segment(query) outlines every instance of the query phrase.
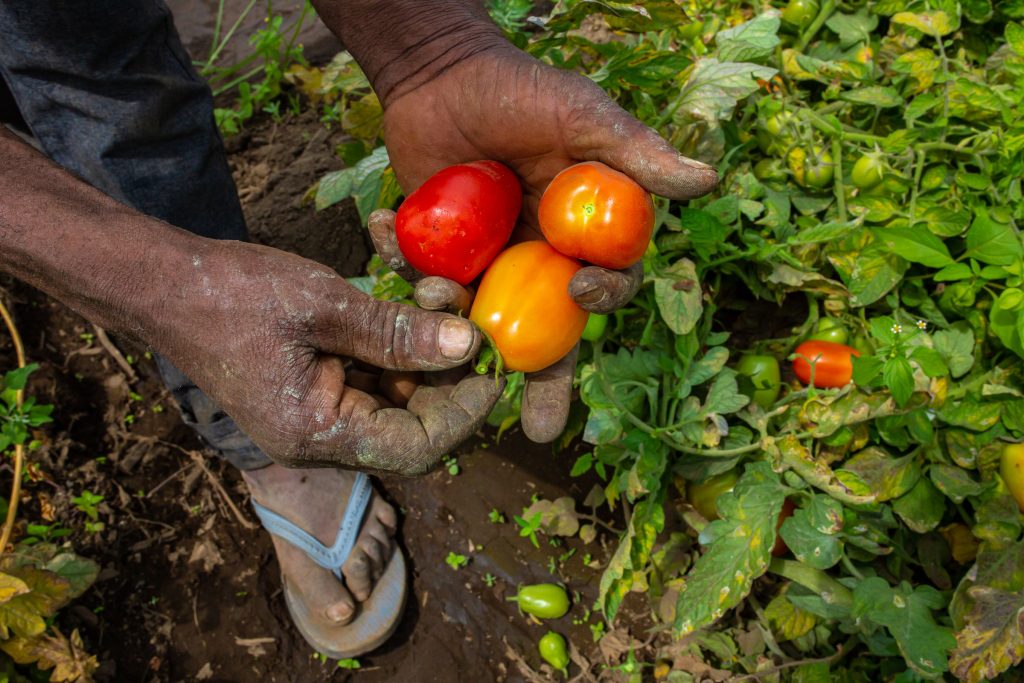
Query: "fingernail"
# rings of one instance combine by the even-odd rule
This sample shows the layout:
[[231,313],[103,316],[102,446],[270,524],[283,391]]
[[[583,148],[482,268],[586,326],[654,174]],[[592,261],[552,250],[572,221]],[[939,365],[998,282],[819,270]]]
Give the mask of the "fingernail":
[[697,170],[713,170],[713,166],[681,155],[679,158],[681,163],[684,165]]
[[443,356],[451,360],[459,360],[468,356],[474,340],[474,332],[470,322],[460,319],[447,319],[440,324],[438,334],[438,348]]
[[351,607],[342,603],[338,603],[327,608],[327,616],[330,621],[337,623],[345,621],[350,615],[352,611]]
[[571,293],[572,297],[577,303],[590,305],[598,303],[603,298],[604,294],[603,290],[598,285],[589,285],[578,289],[574,289]]

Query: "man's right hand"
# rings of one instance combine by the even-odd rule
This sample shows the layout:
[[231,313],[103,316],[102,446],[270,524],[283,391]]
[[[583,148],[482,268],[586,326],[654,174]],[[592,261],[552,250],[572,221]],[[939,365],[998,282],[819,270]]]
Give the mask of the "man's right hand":
[[336,466],[410,474],[424,473],[480,427],[504,386],[493,377],[471,376],[457,383],[450,372],[427,372],[428,387],[391,386],[390,401],[370,393],[365,372],[346,372],[345,357],[384,369],[443,370],[465,364],[480,346],[480,332],[469,322],[452,315],[377,301],[355,289],[330,269],[288,253],[251,244],[204,239],[133,211],[57,167],[0,127],[0,228],[0,269],[44,291],[107,330],[131,335],[163,354],[209,394],[274,461],[289,466]]
[[[346,383],[345,358],[356,359],[374,367],[391,370],[439,371],[465,364],[479,349],[482,334],[471,322],[455,316],[377,300],[352,287],[335,272],[312,261],[271,248],[235,242],[212,243],[189,264],[193,272],[176,303],[166,312],[186,315],[171,327],[176,333],[163,352],[212,397],[273,460],[288,466],[341,466],[406,474],[424,473],[479,428],[504,387],[492,376],[470,375],[455,384],[450,373],[429,373],[437,381],[416,388],[404,409],[391,407],[388,401]],[[365,373],[360,373],[360,386],[365,388]]]

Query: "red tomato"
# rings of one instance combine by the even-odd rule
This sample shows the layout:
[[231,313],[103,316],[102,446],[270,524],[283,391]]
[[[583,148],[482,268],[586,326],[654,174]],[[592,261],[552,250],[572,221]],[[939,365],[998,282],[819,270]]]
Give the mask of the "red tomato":
[[840,388],[851,382],[853,366],[851,356],[861,356],[858,351],[847,345],[821,340],[809,340],[799,345],[794,352],[799,355],[793,360],[793,369],[798,379],[806,386],[811,380],[811,365],[808,361],[814,361],[814,385],[819,388]]
[[786,519],[792,516],[796,508],[795,504],[791,500],[786,499],[783,504],[777,523],[776,528],[777,536],[773,547],[771,553],[774,557],[780,557],[784,555],[790,550],[778,532]]
[[449,167],[433,175],[404,201],[397,212],[396,231],[398,246],[410,264],[423,274],[445,277],[464,285],[468,284],[490,264],[506,244],[516,223],[522,203],[522,191],[518,180],[511,170],[496,161],[478,161]]
[[500,254],[488,268],[480,284],[470,312],[470,319],[491,337],[502,357],[505,369],[530,372],[542,369],[558,361],[573,348],[580,338],[589,315],[572,300],[568,292],[569,281],[581,267],[580,263],[556,251],[544,241],[529,241],[514,245]]
[[623,269],[639,261],[647,248],[653,232],[655,214],[652,196],[629,177],[599,162],[584,162],[563,170],[549,184],[540,201],[538,219],[545,237],[553,247],[564,254],[607,268]]

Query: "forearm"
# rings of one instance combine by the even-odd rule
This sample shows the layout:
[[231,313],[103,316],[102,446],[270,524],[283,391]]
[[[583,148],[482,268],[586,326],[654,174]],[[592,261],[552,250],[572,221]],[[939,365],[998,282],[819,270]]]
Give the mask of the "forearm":
[[117,202],[58,167],[0,126],[0,251],[0,270],[45,291],[100,326],[150,342],[166,333],[167,308],[187,276],[192,254],[200,254],[206,247],[205,240],[141,214]]
[[499,29],[491,22],[481,0],[312,0],[319,16],[332,31],[341,38],[367,75],[379,97],[385,104],[414,89],[460,61],[486,50],[511,48]]

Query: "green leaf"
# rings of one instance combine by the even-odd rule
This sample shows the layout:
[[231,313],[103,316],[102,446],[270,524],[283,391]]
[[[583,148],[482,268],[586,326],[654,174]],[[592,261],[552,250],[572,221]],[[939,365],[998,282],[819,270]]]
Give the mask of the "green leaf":
[[913,392],[914,386],[913,370],[908,361],[905,357],[897,356],[886,361],[883,367],[883,381],[890,390],[898,406],[904,406],[910,398]]
[[873,238],[868,231],[842,241],[839,245],[840,250],[829,254],[829,259],[850,291],[851,295],[851,304],[856,307],[867,306],[882,298],[901,280],[907,268],[907,262],[893,252],[879,240]]
[[933,275],[933,279],[937,282],[955,281],[973,278],[974,274],[969,265],[964,263],[953,263],[944,267]]
[[659,274],[654,280],[655,297],[661,316],[670,329],[677,335],[684,335],[693,330],[703,311],[702,293],[693,262],[684,257]]
[[907,525],[913,531],[923,534],[936,528],[942,520],[946,507],[946,503],[944,498],[928,479],[921,477],[909,492],[893,501],[893,510]]
[[1024,357],[1024,343],[1020,328],[1020,322],[1023,317],[1022,312],[1024,308],[1024,291],[1017,288],[1007,288],[994,301],[989,317],[990,328],[999,338],[1005,346],[1019,356]]
[[979,432],[989,429],[999,422],[1002,408],[998,402],[980,402],[971,398],[965,398],[957,401],[949,401],[936,411],[937,417],[947,424]]
[[386,148],[381,146],[359,161],[356,166],[327,174],[321,179],[316,192],[315,204],[317,211],[322,210],[348,197],[354,198],[364,225],[371,212],[382,205],[382,199],[397,200],[397,185],[393,179],[393,171],[389,181],[384,172],[389,169],[390,163]]
[[921,469],[912,454],[901,458],[894,458],[881,448],[872,446],[862,450],[844,463],[842,468],[836,471],[836,476],[856,491],[860,488],[875,496],[876,501],[881,502],[902,496],[914,486],[920,477]]
[[837,12],[831,15],[826,22],[826,26],[838,35],[840,40],[840,46],[845,49],[861,43],[870,41],[872,32],[878,27],[878,17],[868,11],[866,7],[860,10],[855,14],[844,14]]
[[949,374],[949,370],[943,357],[938,351],[926,346],[916,346],[911,354],[911,359],[918,363],[925,375],[931,378],[943,377]]
[[944,237],[949,237],[961,235],[970,223],[970,214],[966,209],[952,210],[942,206],[933,206],[924,211],[922,217],[929,230],[934,234]]
[[896,253],[907,260],[934,268],[941,268],[952,265],[954,262],[945,244],[931,232],[920,228],[879,228],[874,231],[877,238]]
[[722,62],[713,58],[701,58],[695,64],[689,78],[684,86],[676,116],[677,121],[700,120],[711,122],[731,117],[739,101],[758,90],[758,80],[768,81],[778,72],[774,69],[746,62]]
[[1019,664],[1024,656],[1024,591],[1007,591],[985,586],[973,586],[967,590],[967,595],[973,602],[973,609],[965,616],[965,625],[956,635],[957,646],[950,656],[950,669],[960,680],[971,681],[992,680],[1012,666]]
[[760,14],[749,21],[719,32],[715,39],[718,46],[717,58],[725,62],[749,62],[762,60],[770,56],[780,41],[777,35],[780,27],[779,13],[775,10]]
[[979,212],[968,230],[966,237],[966,243],[967,249],[963,256],[973,258],[983,263],[995,265],[1010,265],[1022,255],[1021,245],[1016,234],[1011,226],[994,221],[983,213]]
[[724,415],[736,412],[748,404],[750,399],[739,391],[735,376],[735,371],[729,370],[724,370],[717,375],[709,390],[702,410],[703,414],[715,414]]
[[1008,22],[1005,31],[1005,35],[1007,43],[1012,50],[1019,56],[1024,57],[1024,26],[1015,22]]
[[[818,569],[827,569],[839,562],[843,551],[843,544],[837,536],[823,532],[816,527],[809,510],[799,507],[791,517],[784,521],[780,529],[781,536],[797,560],[806,565]],[[827,499],[835,508],[841,517],[841,505],[827,496],[816,496],[815,498]]]
[[920,13],[904,12],[898,13],[891,18],[892,23],[909,26],[927,35],[934,37],[942,37],[954,31],[956,26],[944,11],[929,11]]
[[758,462],[748,466],[733,491],[718,497],[718,508],[722,518],[713,522],[705,529],[705,533],[714,539],[686,576],[677,601],[673,629],[677,637],[700,629],[714,622],[727,610],[738,604],[749,593],[752,581],[766,571],[775,537],[775,528],[787,490],[780,482],[768,463]]
[[43,566],[44,569],[53,572],[64,579],[68,581],[70,592],[68,598],[73,599],[83,594],[95,581],[98,576],[100,569],[99,565],[93,561],[68,552],[64,552],[55,556]]
[[895,589],[880,577],[869,577],[858,583],[854,589],[853,618],[870,621],[885,627],[896,643],[908,666],[920,675],[929,678],[937,677],[947,670],[947,660],[949,652],[957,644],[951,630],[935,622],[931,611],[945,607],[946,601],[936,589],[926,585],[913,588],[905,580]]
[[904,105],[904,100],[894,88],[886,86],[868,86],[861,88],[840,92],[840,99],[850,103],[868,105],[880,108],[890,108]]
[[962,503],[967,496],[979,496],[989,487],[974,480],[967,471],[960,467],[941,463],[930,466],[929,476],[939,491],[958,504]]
[[648,496],[638,502],[634,509],[625,537],[621,540],[617,549],[604,572],[600,581],[598,602],[608,622],[613,621],[624,597],[631,590],[636,577],[646,575],[647,568],[656,537],[664,529],[663,489],[654,495]]
[[934,349],[942,356],[953,378],[958,378],[966,374],[974,364],[974,353],[975,338],[972,330],[966,323],[958,322],[948,329],[938,331],[933,334]]

